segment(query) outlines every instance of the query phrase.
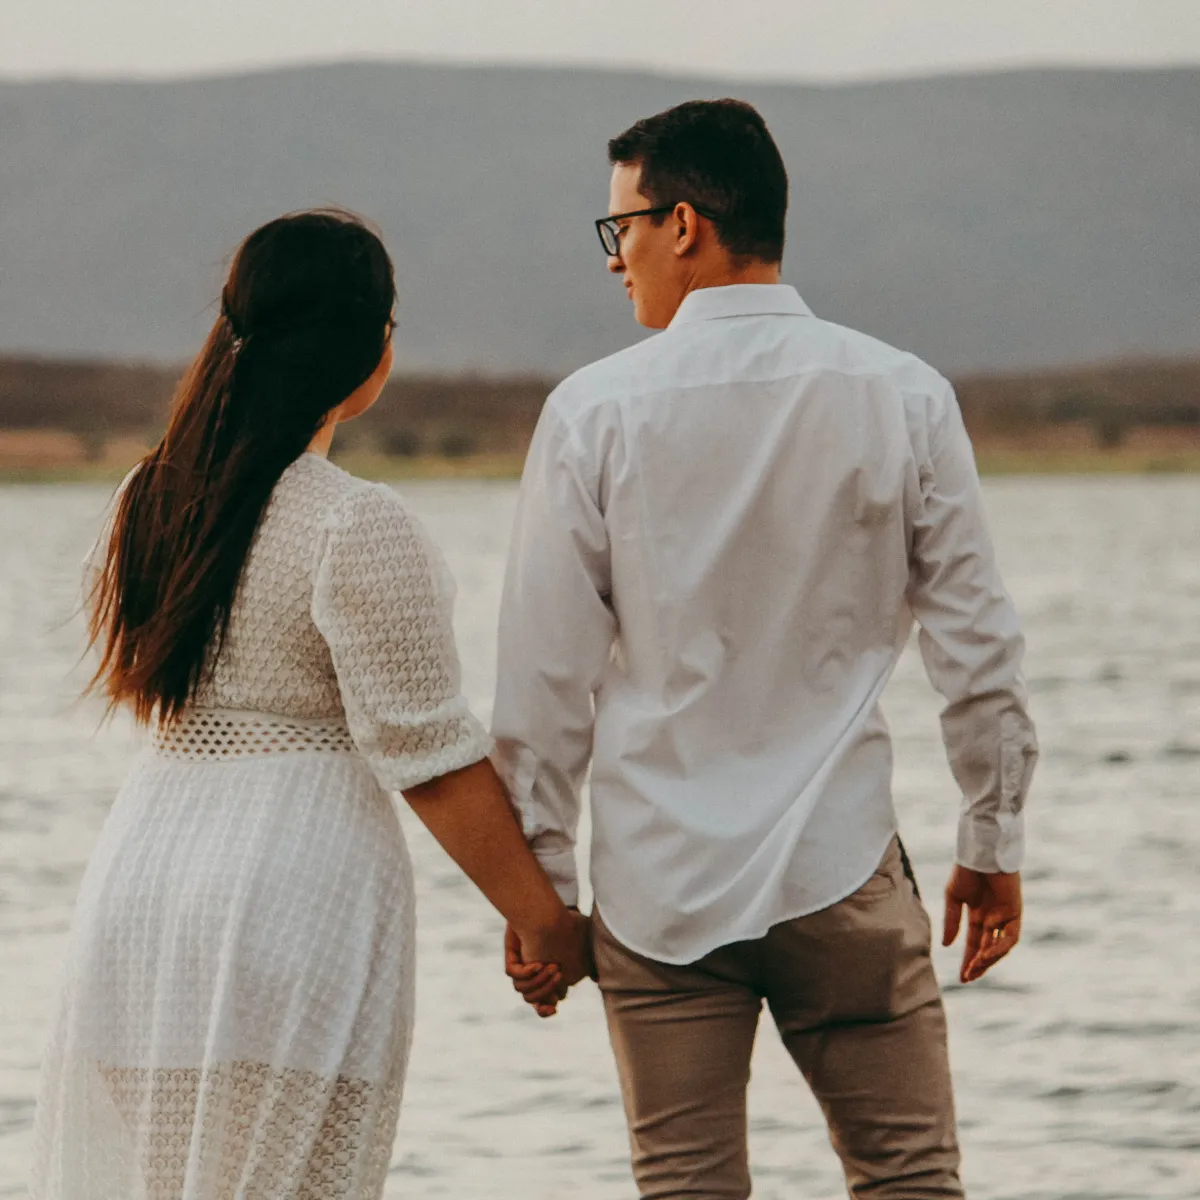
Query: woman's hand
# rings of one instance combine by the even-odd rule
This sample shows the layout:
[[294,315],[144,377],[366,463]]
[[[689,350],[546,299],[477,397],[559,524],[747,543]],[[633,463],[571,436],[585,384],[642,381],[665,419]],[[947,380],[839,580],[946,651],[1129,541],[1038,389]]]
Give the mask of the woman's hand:
[[549,929],[516,929],[510,923],[505,932],[505,971],[513,981],[515,990],[543,1017],[554,1015],[559,1001],[565,997],[569,988],[585,977],[596,977],[591,950],[591,921],[576,910],[565,910],[565,916]]
[[509,972],[518,988],[543,1015],[550,1015],[569,987],[591,971],[589,921],[579,913],[566,908],[526,842],[503,787],[490,762],[482,761],[404,790],[407,801],[432,834],[510,924],[511,950],[506,937],[506,962],[511,957],[514,968]]
[[589,920],[576,910],[566,908],[527,844],[501,782],[487,759],[404,790],[405,797],[421,821],[508,922],[505,966],[518,991],[544,1016],[552,1015],[568,988],[593,971]]

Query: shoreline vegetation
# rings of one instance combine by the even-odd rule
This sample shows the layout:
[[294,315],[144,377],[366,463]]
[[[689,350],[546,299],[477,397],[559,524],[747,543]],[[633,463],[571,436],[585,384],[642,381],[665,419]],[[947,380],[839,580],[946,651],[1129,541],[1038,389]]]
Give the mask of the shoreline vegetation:
[[[1006,476],[1200,474],[1200,448],[1174,449],[1062,450],[976,445],[976,460],[983,477]],[[523,454],[477,454],[454,459],[431,455],[403,457],[372,453],[335,453],[330,457],[340,466],[363,478],[385,482],[442,481],[464,480],[492,482],[514,482],[520,479]],[[4,457],[5,434],[0,433],[0,486],[47,484],[117,485],[140,456],[136,455],[118,462],[110,458],[102,462],[7,462]]]
[[[952,379],[983,475],[1200,473],[1200,361],[1141,360],[1032,372],[965,376]],[[113,484],[157,441],[181,368],[169,366],[0,358],[0,484],[86,482]],[[379,405],[337,433],[332,458],[354,473],[381,480],[466,479],[516,480],[541,407],[555,381],[538,377],[393,376]]]

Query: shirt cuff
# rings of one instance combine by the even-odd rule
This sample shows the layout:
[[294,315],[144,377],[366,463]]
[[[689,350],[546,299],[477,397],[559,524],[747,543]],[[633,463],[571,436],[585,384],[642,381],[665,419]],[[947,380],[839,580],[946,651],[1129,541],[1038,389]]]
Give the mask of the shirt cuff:
[[579,900],[578,876],[575,856],[573,848],[540,851],[535,847],[534,852],[540,865],[550,879],[557,893],[567,907],[577,907]]
[[1024,859],[1024,812],[1010,812],[982,815],[964,814],[959,824],[955,862],[969,869],[986,874],[1013,873],[1020,870]]

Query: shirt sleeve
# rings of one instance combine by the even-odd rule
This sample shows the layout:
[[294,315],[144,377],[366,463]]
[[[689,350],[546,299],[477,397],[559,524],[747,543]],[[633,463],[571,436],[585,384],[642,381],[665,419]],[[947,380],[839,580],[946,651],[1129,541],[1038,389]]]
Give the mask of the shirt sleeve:
[[611,651],[616,625],[610,603],[610,545],[596,485],[587,468],[581,448],[549,402],[536,429],[524,472],[501,605],[497,689],[493,714],[494,764],[508,788],[529,843],[566,904],[578,903],[578,883],[574,852],[584,777],[591,757],[595,691],[599,686]]
[[437,549],[399,497],[387,487],[372,485],[353,495],[327,530],[317,566],[311,615],[330,650],[352,739],[386,789],[403,790],[486,758],[491,744],[460,692],[460,670],[452,626],[453,583]]
[[927,460],[920,467],[921,501],[912,532],[909,604],[920,626],[919,643],[929,679],[947,702],[940,721],[950,766],[963,795],[956,856],[961,865],[986,873],[1019,871],[1024,855],[1024,807],[1038,753],[1035,730],[1027,708],[1027,694],[1021,669],[1025,645],[1015,609],[998,573],[973,454],[955,397],[948,387],[944,402],[934,407],[929,423]]

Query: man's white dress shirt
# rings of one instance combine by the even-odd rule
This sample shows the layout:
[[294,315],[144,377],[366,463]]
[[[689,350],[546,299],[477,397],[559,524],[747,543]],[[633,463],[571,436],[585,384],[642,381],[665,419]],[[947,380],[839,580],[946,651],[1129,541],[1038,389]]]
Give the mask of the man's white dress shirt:
[[741,285],[692,291],[666,331],[573,374],[548,397],[525,468],[500,617],[495,759],[539,859],[568,904],[577,899],[574,845],[584,776],[591,761],[592,886],[605,922],[623,945],[661,962],[683,963],[845,898],[870,878],[897,826],[890,789],[892,750],[878,702],[916,617],[927,673],[947,702],[941,723],[950,763],[964,797],[956,858],[981,872],[1018,870],[1023,852],[1023,805],[1037,753],[1020,670],[1023,642],[1014,608],[997,573],[971,449],[950,384],[921,361],[862,334],[817,319],[789,285]]

